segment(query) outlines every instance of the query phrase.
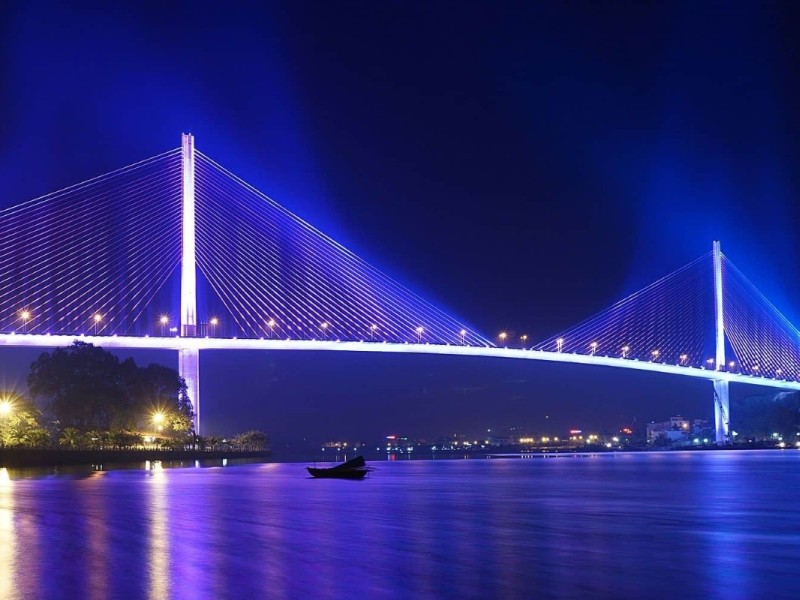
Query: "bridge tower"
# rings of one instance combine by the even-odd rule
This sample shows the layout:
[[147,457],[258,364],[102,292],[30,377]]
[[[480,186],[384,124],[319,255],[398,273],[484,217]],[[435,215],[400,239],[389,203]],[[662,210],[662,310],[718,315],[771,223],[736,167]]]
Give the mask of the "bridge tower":
[[[722,257],[719,241],[714,241],[712,254],[713,260],[714,280],[715,316],[715,361],[716,371],[723,372],[726,365],[723,302]],[[715,379],[713,382],[714,390],[715,422],[716,442],[719,446],[729,442],[730,426],[729,391],[729,380]]]
[[[184,338],[196,337],[197,333],[196,269],[195,218],[195,155],[193,134],[182,134],[182,245],[181,280],[180,335]],[[199,349],[186,347],[179,349],[179,374],[186,382],[188,394],[193,406],[195,417],[195,430],[199,435],[200,417],[199,378]]]

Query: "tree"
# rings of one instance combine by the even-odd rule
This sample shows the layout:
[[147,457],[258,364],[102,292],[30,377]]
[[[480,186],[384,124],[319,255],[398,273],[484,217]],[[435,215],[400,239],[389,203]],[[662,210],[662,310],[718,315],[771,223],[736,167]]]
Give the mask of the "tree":
[[68,427],[63,430],[61,437],[59,439],[59,445],[66,447],[70,449],[75,449],[83,447],[87,442],[86,437],[81,431],[73,427]]
[[46,409],[65,431],[68,427],[81,431],[95,430],[97,434],[91,436],[90,445],[101,446],[112,444],[120,445],[119,440],[113,441],[101,434],[113,429],[130,431],[151,425],[152,415],[157,412],[167,417],[164,423],[167,430],[190,437],[194,435],[193,424],[194,414],[184,381],[174,369],[156,363],[141,368],[130,358],[120,362],[116,356],[99,347],[76,341],[73,345],[40,355],[32,365],[28,378],[28,385],[32,395],[43,402]]
[[27,380],[29,389],[34,398],[44,399],[48,409],[62,426],[85,430],[91,428],[110,429],[126,394],[121,381],[119,360],[107,351],[89,344],[77,341],[72,346],[57,349],[52,353],[43,353],[32,365]]
[[41,423],[41,412],[28,400],[16,392],[0,394],[5,409],[0,416],[0,446],[18,446],[39,448],[48,446],[51,438]]

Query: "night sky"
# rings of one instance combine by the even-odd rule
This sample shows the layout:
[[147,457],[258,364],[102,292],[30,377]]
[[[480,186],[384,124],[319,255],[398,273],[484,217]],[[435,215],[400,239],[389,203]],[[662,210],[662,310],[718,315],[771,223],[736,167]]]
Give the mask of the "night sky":
[[[795,323],[800,322],[799,236],[800,146],[798,11],[794,2],[503,2],[292,2],[257,2],[246,8],[198,2],[57,5],[44,2],[4,3],[0,10],[0,207],[9,206],[178,146],[181,132],[192,131],[199,149],[404,284],[491,336],[503,329],[538,340],[573,324],[709,250],[713,239],[721,240],[724,253]],[[207,433],[259,427],[276,439],[355,437],[370,440],[392,432],[422,436],[516,426],[553,431],[576,425],[608,428],[667,417],[676,410],[693,417],[712,416],[711,385],[593,368],[511,363],[486,359],[270,353],[203,354],[202,402]],[[18,384],[36,351],[1,351],[1,376]],[[138,360],[177,363],[172,354],[133,353]]]

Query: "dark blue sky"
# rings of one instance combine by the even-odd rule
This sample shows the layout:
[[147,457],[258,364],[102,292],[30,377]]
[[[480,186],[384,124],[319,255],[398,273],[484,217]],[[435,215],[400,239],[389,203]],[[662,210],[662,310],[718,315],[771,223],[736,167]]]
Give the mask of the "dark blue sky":
[[[794,3],[652,2],[504,2],[299,2],[259,2],[237,8],[201,2],[57,5],[45,2],[5,3],[0,9],[0,206],[8,206],[179,145],[179,133],[192,130],[201,150],[390,274],[491,335],[506,328],[540,339],[568,326],[710,249],[712,239],[721,239],[724,251],[794,322],[800,321],[797,235],[800,144],[797,15]],[[270,358],[269,372],[285,386],[227,391],[209,378],[232,358],[209,359],[203,385],[211,416],[224,395],[257,397],[270,406],[274,397],[301,397],[290,386],[295,369],[339,368],[338,358],[316,357],[299,364],[285,357]],[[381,380],[359,387],[361,369],[348,358],[340,366],[350,376],[339,391],[303,392],[310,409],[344,400],[380,404]],[[453,399],[452,389],[483,385],[468,372],[420,359],[426,366],[412,365],[399,377],[421,390],[420,372],[441,372],[441,403],[476,410],[480,403]],[[214,417],[220,429],[255,423],[267,430],[302,432],[285,414],[248,408],[247,413]],[[624,395],[640,418],[669,416],[649,402],[650,388],[638,378],[609,386],[608,395]],[[537,386],[535,380],[554,376],[542,365],[527,373],[526,411],[552,400],[559,386]],[[352,433],[343,421],[332,434],[373,435],[389,426],[361,416]],[[241,369],[262,369],[263,358],[241,357]],[[411,390],[405,396],[412,410],[428,400]],[[428,422],[432,431],[448,422],[446,413]],[[591,376],[577,370],[592,398]],[[499,387],[496,395],[512,403],[512,393]],[[506,375],[485,376],[486,387]]]

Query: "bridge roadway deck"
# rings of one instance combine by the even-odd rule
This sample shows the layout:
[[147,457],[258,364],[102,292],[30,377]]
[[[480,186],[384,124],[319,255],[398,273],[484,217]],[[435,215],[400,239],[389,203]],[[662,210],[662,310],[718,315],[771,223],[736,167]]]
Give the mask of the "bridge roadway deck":
[[470,346],[375,342],[360,342],[325,340],[299,340],[212,338],[102,336],[85,335],[81,336],[26,334],[0,334],[0,347],[29,347],[52,348],[67,346],[77,340],[112,349],[147,349],[170,350],[190,349],[205,350],[251,350],[338,351],[420,354],[484,357],[508,359],[544,361],[612,367],[684,376],[713,381],[722,381],[800,391],[800,382],[762,377],[679,365],[602,356],[552,352],[536,350]]

